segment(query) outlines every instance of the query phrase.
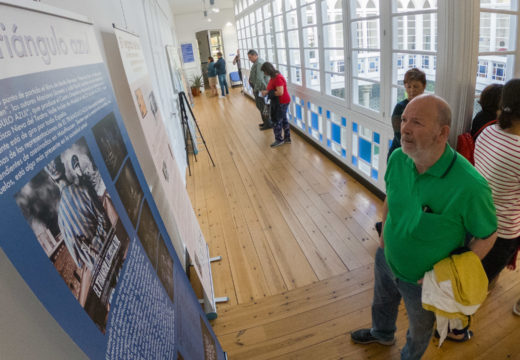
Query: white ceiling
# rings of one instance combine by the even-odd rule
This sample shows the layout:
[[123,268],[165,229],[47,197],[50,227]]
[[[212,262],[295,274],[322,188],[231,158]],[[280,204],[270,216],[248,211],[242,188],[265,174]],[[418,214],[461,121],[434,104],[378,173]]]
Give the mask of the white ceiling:
[[[169,0],[170,5],[175,16],[176,15],[194,12],[203,11],[203,0]],[[233,8],[234,6],[233,0],[214,0],[214,6],[220,8],[218,9]],[[210,7],[209,0],[204,0],[208,11]]]

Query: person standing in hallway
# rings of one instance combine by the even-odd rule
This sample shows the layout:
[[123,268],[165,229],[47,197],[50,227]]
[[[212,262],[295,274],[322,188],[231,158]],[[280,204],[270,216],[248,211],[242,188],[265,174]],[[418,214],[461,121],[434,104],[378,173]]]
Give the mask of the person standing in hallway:
[[217,73],[222,95],[220,96],[224,97],[228,94],[229,94],[228,86],[226,78],[226,63],[222,56],[222,52],[218,52],[217,55],[218,59],[215,65],[215,68]]
[[[508,265],[513,269],[516,265],[516,256],[520,246],[520,106],[520,79],[512,79],[504,85],[501,92],[500,111],[497,124],[486,127],[478,138],[475,147],[475,167],[487,180],[491,188],[497,212],[498,224],[498,237],[494,246],[482,262],[490,283],[497,278],[502,270]],[[514,313],[520,316],[520,298],[514,306]]]
[[248,58],[253,64],[250,72],[249,83],[253,90],[256,105],[262,117],[262,123],[259,124],[261,130],[266,130],[272,128],[272,123],[270,117],[264,114],[265,101],[261,94],[262,91],[266,90],[269,79],[261,70],[264,60],[260,58],[256,50],[252,49],[248,51]]
[[242,78],[241,66],[240,51],[241,50],[237,49],[237,53],[233,61],[233,64],[237,66],[237,68],[239,76],[241,82],[243,81]]
[[[287,83],[284,77],[274,67],[270,62],[264,62],[260,70],[267,76],[271,78],[265,90],[261,92],[263,96],[268,95],[271,102],[271,119],[273,123],[273,129],[275,137],[275,141],[270,146],[274,148],[282,145],[291,143],[290,130],[290,126],[287,117],[287,111],[290,101],[290,96],[287,90]],[[282,128],[284,136],[282,138]]]
[[216,86],[217,82],[217,72],[215,67],[215,63],[213,57],[209,57],[208,60],[209,60],[208,67],[208,77],[209,85],[211,90],[211,94],[212,96],[216,96],[218,95],[218,91]]
[[[363,344],[378,343],[384,345],[393,345],[400,300],[404,300],[409,322],[406,343],[401,352],[401,360],[420,359],[428,347],[433,331],[435,315],[422,307],[422,278],[433,266],[456,250],[471,250],[482,260],[493,246],[496,238],[497,221],[491,191],[486,181],[472,165],[447,144],[451,123],[451,110],[446,101],[434,95],[423,95],[413,99],[405,108],[400,126],[402,147],[396,150],[390,158],[385,176],[387,196],[383,206],[383,232],[375,258],[375,273],[374,296],[372,307],[372,327],[351,332],[351,339],[356,343]],[[449,339],[463,341],[468,338],[469,331],[466,327],[460,334],[449,334]],[[465,237],[468,232],[475,236],[465,249]]]
[[392,125],[394,132],[394,136],[391,147],[388,152],[387,159],[387,163],[393,151],[401,146],[401,135],[400,131],[401,117],[407,104],[417,96],[423,94],[426,86],[426,74],[422,71],[416,68],[412,68],[405,73],[404,80],[404,85],[407,96],[408,97],[395,105],[391,118]]

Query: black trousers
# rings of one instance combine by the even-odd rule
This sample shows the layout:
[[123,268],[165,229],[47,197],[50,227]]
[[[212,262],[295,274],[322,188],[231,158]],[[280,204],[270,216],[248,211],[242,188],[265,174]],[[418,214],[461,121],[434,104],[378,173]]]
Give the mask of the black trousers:
[[508,264],[511,260],[515,254],[517,250],[520,243],[520,237],[512,239],[505,239],[498,237],[493,247],[490,251],[482,261],[483,266],[489,281],[491,282]]

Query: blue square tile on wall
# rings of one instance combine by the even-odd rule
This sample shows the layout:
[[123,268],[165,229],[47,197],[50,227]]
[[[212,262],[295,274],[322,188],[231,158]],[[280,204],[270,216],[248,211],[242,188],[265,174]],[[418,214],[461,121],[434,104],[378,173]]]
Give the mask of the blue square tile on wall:
[[342,126],[345,127],[346,127],[347,121],[345,120],[347,119],[343,117],[341,118],[342,122]]
[[357,166],[358,159],[356,158],[358,157],[352,156],[352,164],[355,166]]
[[347,150],[343,149],[341,151],[342,156],[345,158],[346,158],[346,151]]
[[378,180],[378,171],[372,168],[371,171],[371,176],[374,180]]
[[315,129],[315,130],[319,130],[319,126],[318,115],[316,113],[312,112],[311,119],[311,127]]
[[370,164],[371,163],[372,143],[363,138],[359,137],[359,157],[364,160]]
[[341,130],[340,126],[334,123],[331,123],[332,140],[339,144],[341,143]]
[[373,141],[378,144],[380,144],[380,137],[379,133],[375,132],[373,132]]
[[356,133],[358,132],[358,124],[354,122],[353,121],[352,126],[353,132]]
[[328,138],[327,140],[327,146],[330,147],[331,147],[331,142]]

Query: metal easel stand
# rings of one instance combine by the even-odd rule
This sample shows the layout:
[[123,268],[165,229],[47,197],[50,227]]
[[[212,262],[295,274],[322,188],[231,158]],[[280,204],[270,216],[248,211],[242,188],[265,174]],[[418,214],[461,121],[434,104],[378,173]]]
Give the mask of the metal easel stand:
[[191,167],[190,167],[188,143],[191,143],[191,149],[194,155],[195,161],[197,161],[194,141],[191,132],[188,122],[188,114],[186,109],[188,109],[191,115],[197,130],[201,138],[205,148],[214,167],[216,166],[213,160],[199,126],[193,113],[190,105],[185,93],[182,90],[179,94],[179,99],[181,115],[181,123],[183,131],[185,145],[186,157],[189,173],[191,177]]

